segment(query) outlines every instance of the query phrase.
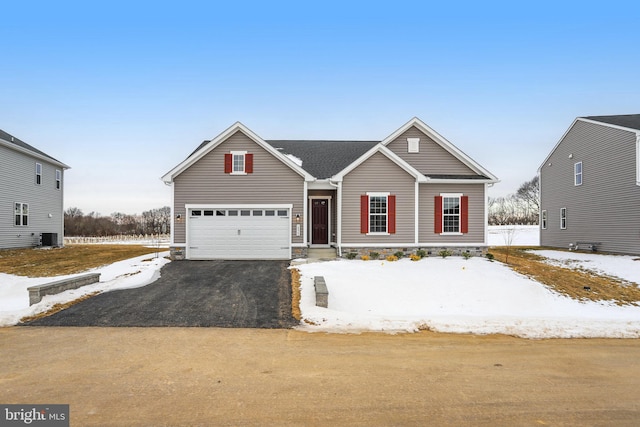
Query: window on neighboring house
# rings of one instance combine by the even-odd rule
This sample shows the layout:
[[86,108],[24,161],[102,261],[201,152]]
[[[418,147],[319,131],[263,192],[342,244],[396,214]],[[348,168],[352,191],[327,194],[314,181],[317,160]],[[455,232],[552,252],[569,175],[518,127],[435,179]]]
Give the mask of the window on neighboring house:
[[547,212],[546,210],[542,210],[541,215],[541,228],[543,229],[547,229]]
[[396,196],[388,193],[368,193],[361,196],[361,233],[368,234],[394,234],[396,223],[395,217],[396,203]]
[[61,188],[62,173],[60,170],[56,170],[56,189],[60,190]]
[[245,151],[233,151],[225,154],[225,173],[229,174],[233,174],[242,175],[253,173],[253,154],[249,153]]
[[42,164],[38,163],[36,163],[35,166],[35,181],[37,185],[41,185],[42,181]]
[[434,232],[438,234],[464,234],[468,233],[468,196],[461,194],[443,194],[435,197],[435,217]]
[[582,185],[582,179],[583,175],[582,162],[578,162],[574,164],[574,185],[577,186]]
[[567,221],[566,208],[561,208],[560,211],[560,228],[564,230],[565,228],[566,230]]
[[419,153],[419,146],[420,138],[407,138],[408,146],[408,153]]
[[16,202],[15,205],[15,226],[28,226],[28,204]]

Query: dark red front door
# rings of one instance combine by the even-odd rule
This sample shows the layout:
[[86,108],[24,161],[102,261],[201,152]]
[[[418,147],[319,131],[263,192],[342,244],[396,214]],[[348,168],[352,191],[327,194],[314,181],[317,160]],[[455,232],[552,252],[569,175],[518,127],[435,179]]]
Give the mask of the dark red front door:
[[312,199],[312,237],[311,244],[329,244],[328,235],[328,219],[329,215],[328,204],[329,206],[328,199]]

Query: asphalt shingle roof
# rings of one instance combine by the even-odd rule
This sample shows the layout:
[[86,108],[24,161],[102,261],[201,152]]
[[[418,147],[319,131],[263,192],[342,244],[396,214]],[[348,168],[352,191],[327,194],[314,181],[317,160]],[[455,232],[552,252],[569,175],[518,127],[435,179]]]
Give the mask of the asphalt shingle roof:
[[284,154],[288,154],[294,156],[302,161],[302,168],[316,178],[321,179],[329,178],[341,171],[370,149],[376,145],[379,141],[338,141],[316,140],[267,140],[266,142]]
[[600,116],[589,116],[584,118],[605,123],[625,127],[640,130],[640,114],[631,114],[629,115],[622,115]]
[[0,139],[24,149],[28,150],[32,152],[48,158],[58,163],[62,163],[60,161],[39,150],[23,141],[0,129]]

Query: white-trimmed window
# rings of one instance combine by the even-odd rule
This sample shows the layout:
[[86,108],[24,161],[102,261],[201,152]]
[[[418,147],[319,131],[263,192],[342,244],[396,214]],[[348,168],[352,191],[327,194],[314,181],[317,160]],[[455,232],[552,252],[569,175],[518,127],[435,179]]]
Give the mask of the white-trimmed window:
[[376,233],[387,233],[388,231],[387,227],[388,221],[388,199],[389,193],[366,193],[369,197],[369,234]]
[[28,204],[24,203],[16,202],[14,206],[15,216],[15,220],[14,224],[17,226],[28,226],[28,217],[29,211]]
[[541,228],[543,229],[547,229],[547,210],[542,210],[541,213]]
[[56,184],[56,189],[60,190],[61,188],[62,174],[61,170],[56,170],[55,175],[56,173],[56,181],[55,186]]
[[420,138],[407,138],[408,148],[408,153],[419,153],[419,148]]
[[561,208],[560,211],[560,228],[564,230],[565,229],[567,228],[567,217],[566,208]]
[[583,173],[583,166],[582,162],[576,162],[574,165],[574,186],[578,186],[582,185]]
[[41,185],[42,181],[42,164],[38,163],[36,163],[35,166],[35,182],[37,185]]
[[442,194],[443,218],[443,233],[460,233],[461,203],[461,194]]
[[245,175],[253,173],[253,154],[249,153],[246,151],[231,151],[225,154],[224,163],[224,172],[228,174],[237,175]]
[[232,159],[232,174],[245,174],[245,159],[246,151],[231,151]]

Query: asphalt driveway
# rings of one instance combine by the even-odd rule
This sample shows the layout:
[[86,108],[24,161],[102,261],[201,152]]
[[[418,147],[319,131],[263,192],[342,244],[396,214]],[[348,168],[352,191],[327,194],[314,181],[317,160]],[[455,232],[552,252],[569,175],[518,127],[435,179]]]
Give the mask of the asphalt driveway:
[[296,323],[291,314],[291,287],[287,261],[187,261],[169,262],[161,269],[161,276],[156,282],[140,288],[113,291],[98,295],[55,314],[26,324],[32,326],[171,326],[261,328],[289,328]]

